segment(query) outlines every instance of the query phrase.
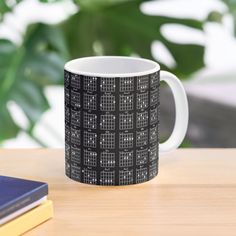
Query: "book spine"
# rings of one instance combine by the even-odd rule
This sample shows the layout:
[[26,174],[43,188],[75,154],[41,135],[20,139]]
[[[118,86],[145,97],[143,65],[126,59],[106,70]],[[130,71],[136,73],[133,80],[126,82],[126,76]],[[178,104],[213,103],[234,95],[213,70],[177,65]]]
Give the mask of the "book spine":
[[46,202],[35,208],[18,217],[11,221],[1,226],[0,227],[0,235],[3,236],[16,236],[21,235],[35,227],[49,219],[53,217],[53,205],[51,201],[46,201]]
[[32,191],[28,192],[24,195],[21,196],[23,197],[18,198],[14,201],[11,202],[5,206],[1,209],[0,210],[0,219],[5,217],[26,206],[48,195],[48,186],[49,185],[45,184]]

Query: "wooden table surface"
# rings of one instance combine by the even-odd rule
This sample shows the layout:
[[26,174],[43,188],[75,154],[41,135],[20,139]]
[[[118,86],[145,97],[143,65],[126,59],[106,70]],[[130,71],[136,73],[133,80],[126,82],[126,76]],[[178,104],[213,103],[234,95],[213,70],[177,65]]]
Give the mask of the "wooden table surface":
[[137,236],[141,235],[152,236],[172,235],[177,236],[199,236],[206,235],[223,236],[236,235],[236,149],[182,149],[160,157],[159,175],[149,182],[137,185],[116,187],[105,187],[82,184],[72,181],[64,175],[64,155],[62,150],[33,149],[29,150],[2,150],[0,152],[0,174],[44,181],[49,183],[50,199],[54,201],[55,217],[26,234],[30,236],[59,236],[82,235],[114,236],[118,235]]

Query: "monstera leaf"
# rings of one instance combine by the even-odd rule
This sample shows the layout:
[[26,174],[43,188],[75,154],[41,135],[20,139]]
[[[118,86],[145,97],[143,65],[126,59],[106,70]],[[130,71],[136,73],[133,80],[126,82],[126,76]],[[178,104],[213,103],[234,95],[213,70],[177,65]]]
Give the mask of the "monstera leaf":
[[[107,55],[126,55],[137,54],[142,57],[153,59],[151,52],[151,43],[155,40],[161,41],[169,50],[176,61],[177,65],[172,71],[183,78],[203,67],[203,57],[204,49],[201,45],[179,44],[168,41],[160,32],[160,29],[163,25],[172,23],[185,25],[197,29],[202,29],[202,22],[196,20],[186,19],[180,19],[162,16],[152,16],[143,14],[140,10],[140,4],[145,1],[135,0],[131,1],[123,0],[113,1],[115,0],[100,0],[96,1],[86,0],[77,0],[80,7],[80,11],[65,22],[62,26],[69,45],[70,53],[73,58],[91,55],[96,55],[98,49],[100,54]],[[165,69],[165,64],[161,67]]]
[[44,87],[50,85],[63,83],[62,69],[65,61],[68,57],[63,38],[60,31],[55,27],[51,27],[39,24],[30,27],[25,37],[23,44],[19,46],[15,46],[12,42],[5,40],[0,40],[0,124],[0,141],[16,136],[21,128],[14,121],[8,109],[8,105],[9,101],[14,101],[22,110],[28,119],[30,124],[26,131],[32,136],[32,130],[34,126],[39,119],[43,112],[49,108],[48,102],[44,94]]
[[[203,66],[203,57],[204,49],[201,45],[187,44],[178,44],[168,40],[159,32],[163,25],[172,23],[179,24],[197,29],[202,29],[202,22],[196,20],[186,19],[179,19],[171,17],[146,15],[140,11],[140,5],[145,0],[73,0],[79,7],[79,11],[62,23],[58,25],[49,26],[40,24],[33,25],[29,27],[24,37],[22,45],[18,46],[7,40],[0,40],[0,142],[16,136],[22,127],[18,126],[9,110],[9,102],[14,101],[21,109],[29,120],[29,125],[24,131],[28,133],[32,138],[36,139],[33,135],[33,128],[43,113],[50,107],[44,93],[44,88],[49,85],[62,84],[63,78],[63,67],[66,60],[78,57],[94,55],[136,55],[147,58],[153,59],[151,51],[151,45],[153,41],[158,40],[162,42],[170,51],[176,62],[177,66],[173,69],[166,68],[165,65],[161,65],[163,69],[168,69],[180,76],[180,78],[186,78],[191,74]],[[2,17],[2,14],[12,10],[12,6],[7,5],[7,1],[0,2],[0,21]],[[59,1],[61,0],[38,0],[46,4]],[[16,0],[15,4],[21,1]]]

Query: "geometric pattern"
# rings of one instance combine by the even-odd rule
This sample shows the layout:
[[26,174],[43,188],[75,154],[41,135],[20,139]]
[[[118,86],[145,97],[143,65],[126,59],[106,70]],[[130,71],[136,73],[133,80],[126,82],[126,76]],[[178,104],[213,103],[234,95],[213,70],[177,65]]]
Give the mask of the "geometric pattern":
[[109,186],[110,185],[125,185],[145,182],[155,177],[158,172],[158,147],[159,95],[159,72],[148,75],[133,77],[100,77],[79,75],[66,71],[64,75],[65,95],[65,145],[66,175],[75,180],[84,183]]

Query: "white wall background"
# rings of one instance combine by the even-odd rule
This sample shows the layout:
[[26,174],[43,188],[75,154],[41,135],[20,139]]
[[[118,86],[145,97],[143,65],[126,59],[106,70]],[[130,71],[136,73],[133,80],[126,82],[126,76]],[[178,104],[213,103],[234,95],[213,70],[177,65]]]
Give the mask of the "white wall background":
[[[200,31],[190,29],[186,27],[175,24],[164,26],[161,30],[162,34],[170,40],[180,43],[190,43],[192,42],[206,46],[205,59],[206,68],[196,74],[192,80],[184,85],[188,92],[204,97],[215,100],[219,102],[236,106],[236,40],[233,35],[233,21],[231,16],[227,14],[227,8],[221,1],[217,0],[160,0],[149,3],[144,3],[141,7],[142,11],[146,14],[175,16],[180,18],[187,17],[202,20],[206,18],[209,12],[216,10],[225,14],[222,24],[214,23],[207,23],[204,27],[204,33]],[[24,0],[14,9],[13,13],[7,14],[2,24],[0,24],[0,38],[7,38],[17,43],[21,43],[22,37],[29,23],[40,22],[44,22],[54,24],[66,19],[69,15],[73,14],[79,10],[70,0],[65,0],[58,3],[43,4],[35,0]],[[40,139],[47,143],[49,147],[63,147],[64,143],[64,93],[62,87],[54,86],[46,88],[45,92],[52,108],[44,114],[35,129],[35,135]],[[172,56],[161,42],[155,41],[152,45],[152,53],[157,60],[162,62],[171,67],[175,66],[175,62]],[[13,148],[22,147],[38,147],[38,144],[33,141],[24,133],[20,133],[17,138],[5,142],[3,147],[9,147]],[[27,120],[18,106],[11,101],[8,105],[10,111],[14,113],[14,119],[23,127],[27,125]],[[12,0],[7,0],[10,4]],[[32,11],[32,9],[37,9],[37,11]]]

